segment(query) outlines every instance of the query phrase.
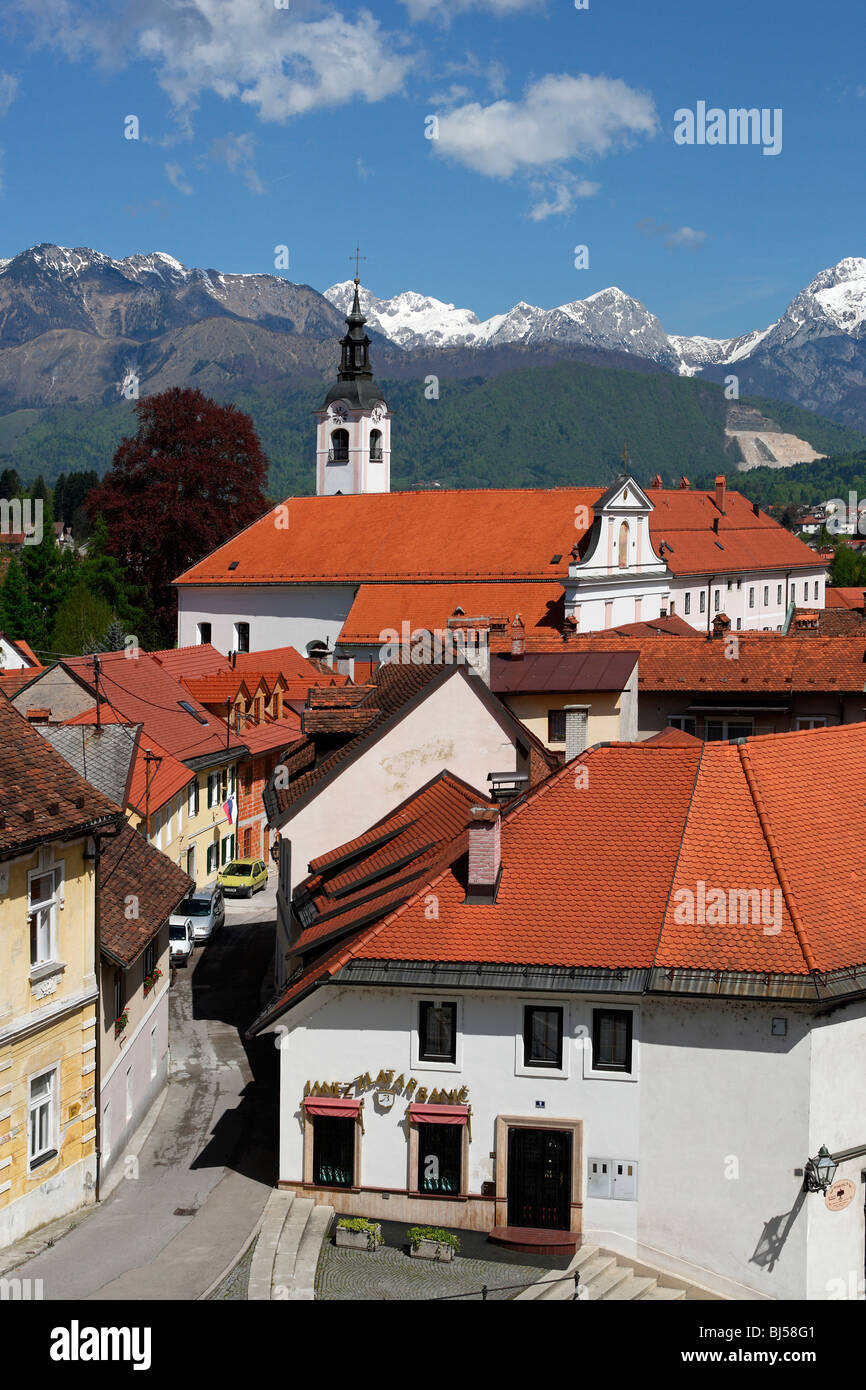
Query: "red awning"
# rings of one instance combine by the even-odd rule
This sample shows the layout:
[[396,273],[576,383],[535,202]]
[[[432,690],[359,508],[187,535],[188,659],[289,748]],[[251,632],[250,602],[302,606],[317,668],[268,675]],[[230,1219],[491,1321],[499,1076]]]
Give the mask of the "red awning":
[[409,1115],[410,1121],[422,1123],[463,1125],[467,1123],[469,1110],[468,1105],[415,1104],[409,1104]]
[[357,1118],[361,1102],[359,1098],[312,1096],[305,1096],[304,1101],[304,1108],[307,1114],[340,1118]]

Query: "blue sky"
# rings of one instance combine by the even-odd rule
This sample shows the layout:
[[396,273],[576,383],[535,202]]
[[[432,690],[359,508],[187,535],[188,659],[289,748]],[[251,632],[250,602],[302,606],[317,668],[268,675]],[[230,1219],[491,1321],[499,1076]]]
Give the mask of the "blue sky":
[[[644,301],[669,331],[724,336],[767,325],[816,272],[846,256],[866,254],[862,160],[866,99],[863,8],[853,0],[731,0],[712,6],[681,0],[593,0],[579,11],[572,0],[400,0],[358,8],[312,0],[4,0],[0,57],[0,256],[41,241],[92,246],[116,257],[158,248],[189,264],[234,271],[274,271],[274,247],[290,249],[288,278],[322,288],[350,274],[349,252],[361,240],[363,281],[382,297],[410,287],[490,316],[522,299],[549,308],[614,284]],[[675,110],[708,106],[782,109],[782,150],[773,156],[754,145],[678,145],[673,139]],[[574,268],[574,246],[589,247],[589,268]],[[138,116],[140,139],[124,139],[126,116]],[[438,140],[424,138],[427,116],[439,117]]]

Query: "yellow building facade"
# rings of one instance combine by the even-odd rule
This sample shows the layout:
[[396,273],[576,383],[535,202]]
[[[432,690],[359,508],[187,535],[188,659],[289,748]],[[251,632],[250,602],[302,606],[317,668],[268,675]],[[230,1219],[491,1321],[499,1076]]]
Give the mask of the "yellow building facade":
[[87,838],[45,841],[33,851],[0,863],[0,1248],[60,1216],[93,1202],[96,1188],[97,1016],[95,885],[93,842]]

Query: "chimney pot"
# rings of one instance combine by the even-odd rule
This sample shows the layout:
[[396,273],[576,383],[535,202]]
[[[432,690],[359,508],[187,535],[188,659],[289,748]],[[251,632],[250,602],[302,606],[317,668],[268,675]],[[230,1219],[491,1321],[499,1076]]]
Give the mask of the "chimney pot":
[[725,514],[726,478],[724,475],[718,475],[715,480],[715,504],[719,512]]
[[657,474],[652,478],[650,485],[650,489],[661,489],[662,485],[662,480],[661,475]]
[[684,474],[681,478],[679,485],[679,488],[683,490],[689,490],[690,486],[690,481]]
[[523,659],[525,652],[525,629],[519,614],[516,614],[511,625],[511,655],[513,659]]

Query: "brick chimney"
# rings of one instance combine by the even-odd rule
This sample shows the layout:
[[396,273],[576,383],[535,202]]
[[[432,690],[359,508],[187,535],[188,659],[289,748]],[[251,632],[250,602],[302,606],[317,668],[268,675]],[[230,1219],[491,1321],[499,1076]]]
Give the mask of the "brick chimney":
[[679,488],[682,490],[690,490],[690,480],[684,475],[680,479]]
[[516,614],[511,625],[511,655],[512,659],[523,659],[525,652],[525,629],[519,614]]
[[718,475],[715,480],[715,504],[718,510],[721,514],[725,514],[726,478],[724,475]]
[[719,638],[723,637],[731,630],[731,619],[724,613],[718,613],[713,620],[713,638]]
[[566,743],[565,760],[567,764],[585,750],[587,746],[588,717],[590,709],[589,705],[565,705]]
[[657,490],[662,488],[662,479],[660,474],[655,474],[650,483],[650,488]]
[[501,869],[501,824],[499,807],[483,805],[473,807],[470,812],[467,890],[466,901],[470,903],[491,903],[495,900]]

